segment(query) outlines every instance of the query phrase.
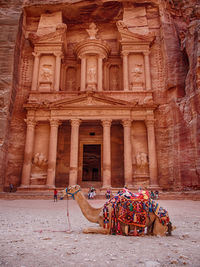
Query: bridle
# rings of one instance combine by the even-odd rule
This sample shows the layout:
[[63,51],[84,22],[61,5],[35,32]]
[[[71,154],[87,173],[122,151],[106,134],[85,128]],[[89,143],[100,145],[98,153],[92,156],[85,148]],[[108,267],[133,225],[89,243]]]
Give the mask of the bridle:
[[80,188],[76,191],[73,193],[68,192],[68,189],[66,187],[66,194],[72,196],[73,199],[75,199],[74,196],[75,195],[82,190]]

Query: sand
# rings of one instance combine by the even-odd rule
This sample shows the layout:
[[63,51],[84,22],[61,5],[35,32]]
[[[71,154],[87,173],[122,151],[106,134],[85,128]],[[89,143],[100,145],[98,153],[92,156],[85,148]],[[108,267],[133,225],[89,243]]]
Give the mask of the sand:
[[[4,200],[0,199],[0,266],[30,267],[47,266],[129,266],[147,267],[162,266],[200,266],[200,202],[189,200],[160,200],[159,203],[168,210],[172,223],[177,227],[172,236],[164,237],[144,236],[146,237],[123,236],[88,234],[83,234],[82,229],[87,227],[96,226],[96,224],[90,223],[82,214],[75,200],[69,200],[69,215],[71,226],[71,232],[67,233],[68,228],[67,217],[67,200],[58,200],[57,204],[51,200]],[[89,200],[90,204],[96,207],[100,207],[106,200]]]

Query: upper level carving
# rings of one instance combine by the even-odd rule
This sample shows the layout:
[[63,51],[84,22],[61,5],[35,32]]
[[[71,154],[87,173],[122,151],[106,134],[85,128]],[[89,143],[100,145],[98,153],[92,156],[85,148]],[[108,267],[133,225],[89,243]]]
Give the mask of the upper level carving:
[[119,91],[136,92],[140,91],[151,90],[150,55],[151,49],[151,45],[154,40],[154,35],[148,31],[143,34],[135,32],[126,25],[125,20],[126,16],[124,14],[124,20],[118,20],[116,25],[112,25],[112,33],[107,38],[107,29],[93,22],[81,28],[81,37],[76,37],[72,25],[70,27],[63,23],[62,16],[62,11],[49,14],[41,14],[40,19],[36,33],[30,33],[29,38],[34,48],[34,61],[31,91],[48,92],[64,91],[68,92],[91,91]]

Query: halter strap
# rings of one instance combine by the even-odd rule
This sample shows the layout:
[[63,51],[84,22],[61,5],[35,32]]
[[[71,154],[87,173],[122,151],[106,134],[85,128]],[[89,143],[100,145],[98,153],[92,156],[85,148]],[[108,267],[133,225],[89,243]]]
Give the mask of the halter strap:
[[66,193],[71,196],[72,196],[73,199],[75,199],[74,196],[76,194],[80,191],[82,190],[80,189],[79,188],[76,192],[72,193],[70,193],[67,191],[67,187],[66,189]]

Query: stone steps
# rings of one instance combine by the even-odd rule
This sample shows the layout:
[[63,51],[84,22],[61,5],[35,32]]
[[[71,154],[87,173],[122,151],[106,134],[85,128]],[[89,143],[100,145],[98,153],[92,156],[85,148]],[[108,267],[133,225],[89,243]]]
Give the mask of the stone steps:
[[[0,192],[0,199],[7,199],[11,200],[22,199],[53,199],[53,191],[41,191],[37,192],[33,191],[28,191],[26,192],[20,191],[18,191],[10,193],[6,192]],[[197,191],[193,191],[171,192],[173,191],[167,192],[162,192],[162,190],[159,194],[159,199],[162,200],[200,200],[200,192],[199,190]],[[101,191],[97,188],[95,199],[106,199],[105,195],[105,191]],[[83,193],[87,198],[87,195],[88,189],[82,189]],[[59,200],[61,195],[62,195],[61,191],[58,190],[58,198]],[[117,194],[118,189],[116,190],[112,190],[113,194]]]

